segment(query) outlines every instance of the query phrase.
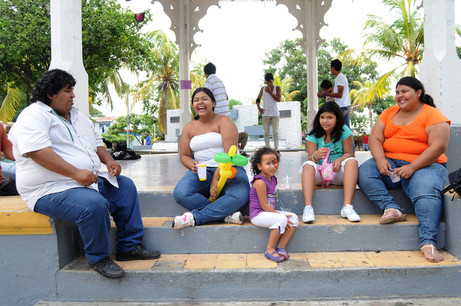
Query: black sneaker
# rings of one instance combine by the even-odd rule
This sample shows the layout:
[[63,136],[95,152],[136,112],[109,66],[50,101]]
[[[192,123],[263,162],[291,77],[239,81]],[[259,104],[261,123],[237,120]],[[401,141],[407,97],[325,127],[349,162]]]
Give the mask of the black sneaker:
[[94,269],[97,272],[106,277],[116,279],[116,278],[120,278],[124,276],[125,272],[121,267],[112,260],[110,256],[107,256],[106,258],[97,263],[90,265],[90,267]]
[[117,261],[139,260],[143,260],[156,259],[160,258],[160,252],[158,251],[153,251],[146,249],[146,247],[142,244],[138,244],[134,249],[130,251],[125,253],[121,252],[117,252],[116,257]]

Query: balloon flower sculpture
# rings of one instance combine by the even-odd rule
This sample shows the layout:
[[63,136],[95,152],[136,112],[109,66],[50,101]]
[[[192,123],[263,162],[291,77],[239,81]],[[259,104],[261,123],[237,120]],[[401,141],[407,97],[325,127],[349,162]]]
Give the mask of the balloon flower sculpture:
[[237,173],[237,169],[234,167],[232,167],[233,164],[237,166],[244,166],[248,164],[248,159],[240,154],[236,154],[238,148],[234,145],[230,147],[230,148],[227,154],[225,153],[215,153],[214,160],[220,164],[218,166],[220,170],[220,177],[217,184],[216,197],[214,200],[211,196],[209,199],[212,203],[216,199],[217,199],[225,184],[228,178],[233,179],[236,173]]

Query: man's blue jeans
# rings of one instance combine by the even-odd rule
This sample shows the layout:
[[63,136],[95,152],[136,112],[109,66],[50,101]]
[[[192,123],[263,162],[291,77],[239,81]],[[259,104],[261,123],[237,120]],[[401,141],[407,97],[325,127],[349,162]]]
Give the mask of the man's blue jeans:
[[[430,243],[435,245],[442,212],[442,195],[441,191],[447,182],[448,174],[447,168],[442,164],[434,163],[429,166],[419,169],[408,179],[401,178],[399,182],[393,183],[390,177],[382,175],[378,170],[375,159],[371,158],[359,167],[358,185],[365,195],[382,210],[390,208],[402,210],[389,193],[387,189],[393,189],[402,188],[405,193],[412,201],[419,224],[418,228],[420,239],[420,246]],[[387,158],[393,169],[409,164],[409,162]]]
[[350,120],[351,106],[346,106],[348,107],[341,107],[342,113],[343,111],[344,118],[344,122],[350,129]]
[[236,166],[237,172],[234,178],[227,180],[219,197],[213,202],[209,201],[211,180],[216,169],[215,167],[207,167],[207,181],[199,181],[197,174],[193,174],[192,170],[187,171],[183,178],[177,184],[173,193],[175,200],[181,205],[191,211],[194,217],[196,226],[213,221],[221,221],[227,216],[239,210],[249,202],[249,189],[250,191],[249,181],[244,168]]
[[98,177],[98,184],[99,192],[89,188],[74,188],[44,196],[36,202],[34,210],[50,217],[64,221],[73,223],[77,225],[83,241],[85,254],[90,264],[95,264],[109,255],[110,247],[109,233],[110,229],[110,213],[117,227],[116,237],[117,241],[117,252],[129,252],[142,241],[144,231],[140,211],[136,187],[131,179],[123,176],[118,176],[119,189],[113,186],[105,179]]

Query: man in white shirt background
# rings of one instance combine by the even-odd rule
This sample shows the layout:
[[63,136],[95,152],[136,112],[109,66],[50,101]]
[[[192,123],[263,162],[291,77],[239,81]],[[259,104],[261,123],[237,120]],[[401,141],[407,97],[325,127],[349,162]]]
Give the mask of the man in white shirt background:
[[335,101],[340,107],[343,112],[345,119],[345,123],[350,129],[350,121],[351,103],[350,99],[349,86],[347,78],[341,71],[342,67],[342,61],[336,59],[331,62],[330,70],[332,75],[335,76],[334,87],[334,92],[328,92],[324,91],[317,93],[318,97],[325,97],[327,96],[335,98]]

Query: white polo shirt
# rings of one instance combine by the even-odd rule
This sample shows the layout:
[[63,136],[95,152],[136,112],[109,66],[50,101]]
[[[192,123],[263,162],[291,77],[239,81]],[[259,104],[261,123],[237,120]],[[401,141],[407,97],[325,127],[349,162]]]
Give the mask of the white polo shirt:
[[[35,102],[22,111],[9,133],[9,138],[13,145],[13,153],[16,160],[16,182],[18,191],[32,211],[37,200],[46,195],[77,187],[85,187],[71,178],[46,169],[27,157],[27,153],[49,147],[62,158],[76,168],[88,170],[97,173],[101,167],[101,163],[96,151],[98,146],[104,146],[101,137],[94,129],[93,122],[80,113],[77,108],[73,107],[70,112],[71,123],[57,115],[52,108],[41,102]],[[88,187],[97,190],[97,186],[94,184]]]
[[223,83],[215,74],[210,74],[203,86],[211,90],[216,100],[216,104],[214,109],[214,113],[217,114],[230,116],[229,103],[227,99],[227,93],[225,87]]
[[334,83],[334,92],[337,93],[338,91],[338,86],[342,86],[344,87],[342,97],[340,98],[335,98],[335,102],[341,107],[346,107],[351,105],[350,97],[349,86],[347,78],[344,74],[340,72],[336,77]]

